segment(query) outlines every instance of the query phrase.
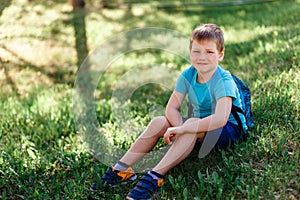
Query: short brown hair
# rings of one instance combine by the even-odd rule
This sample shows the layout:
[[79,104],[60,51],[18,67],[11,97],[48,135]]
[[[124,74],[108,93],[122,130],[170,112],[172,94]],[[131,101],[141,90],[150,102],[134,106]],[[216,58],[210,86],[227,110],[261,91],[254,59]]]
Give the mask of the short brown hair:
[[190,51],[194,40],[199,42],[205,40],[214,40],[216,43],[218,51],[221,52],[224,50],[224,37],[223,32],[221,29],[221,28],[214,24],[201,24],[195,28],[192,33],[190,37]]

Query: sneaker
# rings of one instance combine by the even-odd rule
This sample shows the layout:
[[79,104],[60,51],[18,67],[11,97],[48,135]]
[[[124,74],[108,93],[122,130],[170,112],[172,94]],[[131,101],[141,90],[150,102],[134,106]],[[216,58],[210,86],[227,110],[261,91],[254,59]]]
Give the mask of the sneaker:
[[147,173],[146,174],[142,176],[141,180],[140,180],[132,191],[127,195],[126,199],[129,200],[150,200],[154,197],[158,196],[160,193],[160,189],[164,182],[164,179],[153,179],[152,176]]
[[[102,184],[105,186],[116,187],[120,184],[126,184],[128,180],[135,180],[137,177],[132,168],[130,167],[126,170],[125,171],[121,171],[117,170],[112,167],[111,166],[103,176],[102,179]],[[98,190],[99,184],[96,183],[98,182],[94,182],[90,188],[90,190],[94,192]]]

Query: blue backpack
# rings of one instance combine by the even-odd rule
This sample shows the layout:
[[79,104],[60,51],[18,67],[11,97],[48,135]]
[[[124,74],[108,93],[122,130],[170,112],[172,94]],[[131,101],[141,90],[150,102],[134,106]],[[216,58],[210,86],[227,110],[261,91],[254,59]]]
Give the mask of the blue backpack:
[[[244,129],[240,118],[238,114],[239,113],[243,114],[244,115],[246,120],[246,124],[249,131],[249,129],[254,127],[254,121],[252,117],[252,109],[251,111],[252,106],[250,89],[248,87],[242,80],[235,76],[236,75],[231,74],[231,75],[237,86],[240,96],[242,104],[242,108],[232,105],[232,107],[231,112],[236,121],[237,121],[239,129],[244,133],[242,137],[246,137],[247,135],[244,131]],[[188,101],[188,116],[191,117],[193,112],[193,108],[192,104]],[[190,82],[193,76],[192,72],[191,77],[187,77],[189,83]],[[193,69],[193,73],[194,72],[197,70]]]
[[245,116],[246,122],[246,124],[248,128],[249,129],[254,127],[254,121],[252,117],[252,106],[250,89],[248,87],[242,80],[235,76],[236,75],[231,74],[231,75],[237,86],[238,90],[239,91],[242,104],[242,109],[233,105],[232,104],[232,108],[231,112],[238,123],[240,129],[243,130],[241,121],[239,117],[238,116],[237,112],[241,113]]

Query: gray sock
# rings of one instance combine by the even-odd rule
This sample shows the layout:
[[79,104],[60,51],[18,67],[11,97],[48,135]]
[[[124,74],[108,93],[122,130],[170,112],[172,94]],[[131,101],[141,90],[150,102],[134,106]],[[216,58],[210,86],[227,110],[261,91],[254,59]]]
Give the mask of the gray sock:
[[152,171],[148,171],[148,174],[154,179],[159,179],[157,180],[164,178],[164,176],[156,172]]
[[127,170],[129,166],[126,164],[120,161],[118,161],[114,167],[114,169],[115,169],[119,171],[123,171]]

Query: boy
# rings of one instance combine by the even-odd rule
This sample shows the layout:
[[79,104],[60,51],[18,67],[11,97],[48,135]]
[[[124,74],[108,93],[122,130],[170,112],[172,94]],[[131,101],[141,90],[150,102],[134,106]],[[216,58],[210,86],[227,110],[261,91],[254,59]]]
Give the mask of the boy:
[[[165,144],[173,144],[159,163],[151,170],[144,174],[133,190],[128,194],[127,199],[131,200],[142,199],[151,199],[151,197],[159,193],[159,189],[163,183],[164,175],[171,169],[187,157],[193,149],[197,141],[201,142],[207,137],[214,133],[220,133],[214,148],[225,148],[230,144],[240,139],[242,132],[238,127],[237,123],[231,113],[231,107],[234,105],[241,108],[242,105],[238,90],[229,72],[224,70],[219,66],[219,62],[223,60],[224,56],[224,40],[222,31],[216,24],[202,24],[194,29],[190,38],[190,57],[192,66],[184,70],[179,77],[173,92],[166,107],[165,116],[155,117],[149,124],[146,129],[115,166],[109,169],[102,178],[102,183],[113,187],[122,182],[129,180],[133,180],[137,177],[131,166],[154,147],[159,138],[163,138]],[[189,100],[193,105],[193,117],[188,119],[183,118],[180,114],[179,110],[187,93]],[[244,127],[246,128],[245,119],[243,115],[239,115]],[[95,182],[90,189],[93,191],[97,190],[97,185]]]

